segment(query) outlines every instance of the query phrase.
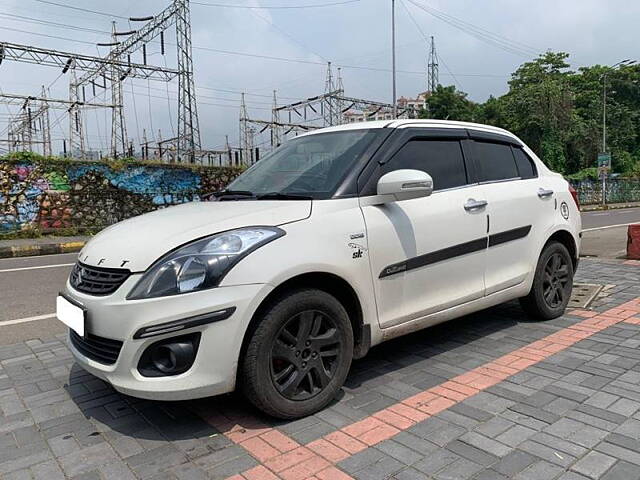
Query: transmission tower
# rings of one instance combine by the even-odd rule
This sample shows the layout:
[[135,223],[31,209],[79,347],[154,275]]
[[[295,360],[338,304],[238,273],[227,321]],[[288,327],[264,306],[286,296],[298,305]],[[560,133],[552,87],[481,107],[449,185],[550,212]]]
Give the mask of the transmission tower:
[[40,118],[42,136],[43,146],[43,154],[46,158],[53,155],[52,149],[51,134],[50,125],[49,104],[47,100],[47,94],[45,86],[43,85],[41,94],[42,98],[41,105],[42,114]]
[[176,29],[178,49],[178,68],[179,72],[178,79],[179,98],[178,115],[178,156],[185,155],[192,164],[195,160],[195,152],[201,148],[201,143],[195,93],[195,85],[193,77],[193,69],[191,27],[189,0],[175,0],[176,16]]
[[114,107],[112,111],[111,142],[111,155],[114,159],[118,158],[120,151],[125,157],[127,153],[127,143],[126,123],[124,119],[123,96],[122,83],[126,75],[121,69],[118,64],[120,60],[117,50],[119,33],[116,28],[116,22],[112,21],[112,35],[113,47],[110,56],[116,61],[111,64],[111,85],[112,103]]
[[77,154],[81,157],[84,157],[85,147],[83,129],[83,124],[82,111],[80,107],[81,102],[79,93],[80,87],[77,83],[77,77],[75,69],[75,66],[72,66],[70,83],[69,98],[71,105],[68,110],[69,114],[70,136],[70,155],[73,156]]
[[254,163],[253,151],[254,147],[254,139],[255,131],[250,122],[245,100],[245,94],[241,93],[240,118],[240,129],[239,136],[241,157],[244,164],[249,165]]
[[281,128],[279,125],[280,121],[277,100],[277,94],[275,89],[273,92],[273,97],[272,120],[273,125],[271,128],[271,147],[276,148],[281,145],[282,141]]
[[438,58],[436,50],[434,36],[430,36],[430,46],[428,58],[427,73],[427,92],[431,93],[434,92],[439,84],[439,67]]

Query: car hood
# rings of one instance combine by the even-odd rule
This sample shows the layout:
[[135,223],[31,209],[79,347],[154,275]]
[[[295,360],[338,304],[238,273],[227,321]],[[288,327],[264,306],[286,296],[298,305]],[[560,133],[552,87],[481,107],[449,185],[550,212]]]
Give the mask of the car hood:
[[126,268],[133,272],[144,271],[153,263],[166,253],[186,243],[215,233],[246,226],[277,226],[308,218],[311,212],[311,200],[273,201],[248,201],[194,202],[159,210],[123,221],[107,228],[90,240],[80,253],[80,261],[88,265],[109,268]]

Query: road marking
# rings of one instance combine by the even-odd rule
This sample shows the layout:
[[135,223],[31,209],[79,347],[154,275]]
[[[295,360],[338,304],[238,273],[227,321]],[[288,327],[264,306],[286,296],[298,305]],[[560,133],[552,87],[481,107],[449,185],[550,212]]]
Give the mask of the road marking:
[[60,264],[50,265],[38,266],[24,267],[8,269],[0,270],[0,273],[14,272],[19,271],[33,270],[38,269],[55,268],[72,266],[75,264],[73,263],[70,263],[66,264]]
[[629,223],[613,225],[583,229],[582,232],[587,232],[601,230],[615,228],[624,227],[633,224],[638,223],[636,222],[631,222],[633,223]]
[[20,319],[4,321],[0,321],[0,327],[31,322],[37,321],[54,318],[57,316],[54,312],[53,314],[49,314],[24,318]]

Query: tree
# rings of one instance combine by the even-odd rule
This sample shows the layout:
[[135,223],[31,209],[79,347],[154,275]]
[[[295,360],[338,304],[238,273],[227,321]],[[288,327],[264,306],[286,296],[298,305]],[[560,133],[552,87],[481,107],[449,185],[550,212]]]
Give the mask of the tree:
[[431,93],[427,100],[427,108],[420,113],[420,118],[427,118],[447,120],[466,121],[475,121],[477,106],[476,104],[467,99],[467,94],[456,89],[455,86],[446,86],[438,85],[435,91]]

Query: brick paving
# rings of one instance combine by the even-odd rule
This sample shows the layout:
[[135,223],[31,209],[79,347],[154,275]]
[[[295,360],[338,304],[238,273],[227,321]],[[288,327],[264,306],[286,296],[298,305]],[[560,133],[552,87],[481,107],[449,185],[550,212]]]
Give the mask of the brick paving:
[[606,285],[590,310],[574,310],[551,322],[529,322],[515,301],[377,346],[365,359],[355,362],[341,395],[331,406],[314,416],[291,422],[278,422],[261,415],[235,395],[189,402],[159,403],[123,396],[74,365],[64,338],[37,339],[0,348],[0,479],[44,478],[103,479],[147,478],[260,480],[429,479],[525,480],[640,479],[640,263],[582,260],[576,280]]

